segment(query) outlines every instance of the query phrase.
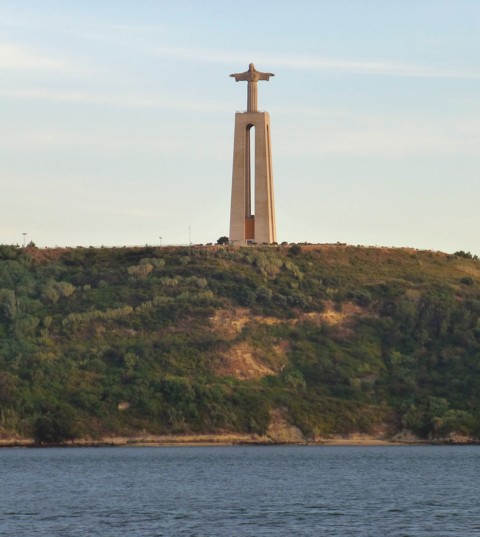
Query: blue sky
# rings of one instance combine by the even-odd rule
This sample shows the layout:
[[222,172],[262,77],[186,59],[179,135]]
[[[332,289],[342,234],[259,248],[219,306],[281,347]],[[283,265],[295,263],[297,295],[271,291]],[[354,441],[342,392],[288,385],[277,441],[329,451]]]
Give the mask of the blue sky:
[[452,251],[461,249],[480,254],[480,96],[480,2],[476,0],[267,0],[246,1],[150,0],[1,0],[0,13],[0,243],[23,243],[22,232],[39,246],[118,245],[169,244],[206,243],[228,234],[234,113],[246,107],[246,84],[236,83],[227,75],[245,70],[249,62],[277,76],[259,84],[259,108],[270,111],[278,241],[341,242]]

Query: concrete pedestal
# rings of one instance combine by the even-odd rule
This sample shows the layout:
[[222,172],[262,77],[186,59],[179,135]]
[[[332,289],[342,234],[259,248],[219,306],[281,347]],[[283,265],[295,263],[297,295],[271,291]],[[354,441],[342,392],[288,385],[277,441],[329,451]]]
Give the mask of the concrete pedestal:
[[[230,229],[230,243],[243,245],[252,242],[260,244],[276,242],[276,230],[270,133],[270,118],[268,112],[249,111],[236,113],[235,122],[231,208]],[[255,133],[255,162],[251,164],[251,142],[253,138],[252,127]],[[254,204],[252,204],[252,188],[254,188]]]

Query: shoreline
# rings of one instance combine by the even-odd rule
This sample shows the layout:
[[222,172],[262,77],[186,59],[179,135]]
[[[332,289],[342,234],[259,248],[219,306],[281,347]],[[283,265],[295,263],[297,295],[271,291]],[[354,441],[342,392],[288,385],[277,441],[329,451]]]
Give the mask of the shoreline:
[[480,445],[479,439],[460,436],[437,439],[422,439],[408,435],[391,438],[378,437],[360,434],[355,434],[344,436],[321,437],[310,440],[281,440],[266,436],[230,433],[232,434],[211,434],[153,435],[123,436],[108,436],[97,439],[84,438],[49,444],[37,444],[33,439],[14,436],[0,438],[0,448],[79,447],[200,447],[259,446],[355,446],[359,447],[384,446],[454,445]]

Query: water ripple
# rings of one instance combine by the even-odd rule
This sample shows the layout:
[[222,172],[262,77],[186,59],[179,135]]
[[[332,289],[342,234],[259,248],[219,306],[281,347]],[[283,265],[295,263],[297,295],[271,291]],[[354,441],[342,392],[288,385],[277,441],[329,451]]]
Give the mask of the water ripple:
[[330,447],[135,448],[15,450],[0,450],[0,521],[0,536],[87,537],[124,535],[130,537],[225,537],[311,536],[400,537],[451,537],[480,535],[480,520],[478,512],[476,476],[480,469],[480,447],[388,447],[352,448]]

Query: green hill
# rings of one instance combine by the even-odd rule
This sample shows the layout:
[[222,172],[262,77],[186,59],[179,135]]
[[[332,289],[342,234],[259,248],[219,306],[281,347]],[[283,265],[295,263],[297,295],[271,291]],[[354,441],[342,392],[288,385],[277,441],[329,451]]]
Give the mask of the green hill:
[[476,438],[480,433],[480,261],[463,252],[450,255],[438,252],[331,245],[232,248],[224,246],[182,248],[178,247],[37,249],[0,246],[0,432],[35,438],[42,443],[77,438],[99,438],[108,435],[203,433],[243,433],[263,435],[279,423],[295,429],[301,437],[310,440],[352,433],[392,436],[407,431],[424,438],[446,438],[455,434]]

